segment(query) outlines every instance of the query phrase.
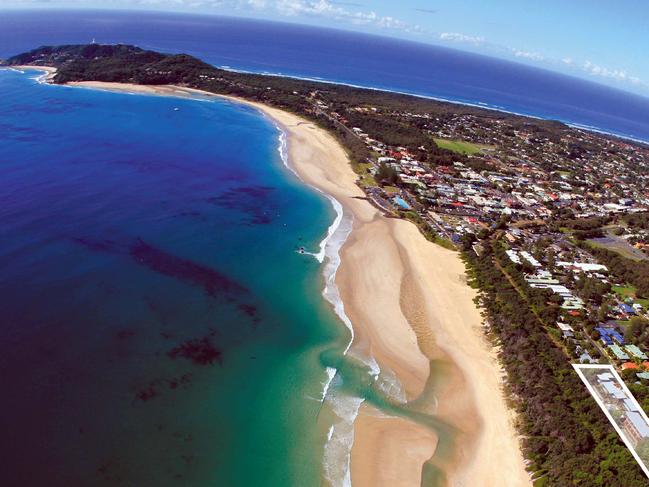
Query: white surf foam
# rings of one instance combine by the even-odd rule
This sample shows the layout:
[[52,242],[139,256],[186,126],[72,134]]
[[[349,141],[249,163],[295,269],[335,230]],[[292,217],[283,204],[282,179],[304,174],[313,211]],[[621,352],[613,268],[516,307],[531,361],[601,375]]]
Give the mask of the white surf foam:
[[[341,203],[332,196],[313,186],[309,185],[328,199],[336,214],[334,220],[328,229],[326,235],[319,245],[319,252],[307,253],[312,256],[320,263],[324,263],[323,272],[325,283],[322,294],[333,307],[336,314],[350,331],[351,337],[344,353],[348,352],[354,337],[354,331],[351,321],[345,312],[344,305],[335,281],[336,274],[341,262],[340,251],[352,230],[353,226],[353,218],[345,212]],[[288,159],[288,148],[286,134],[282,131],[280,138],[280,153],[286,167],[290,169],[300,180],[304,182],[289,164]]]
[[350,468],[351,452],[354,439],[354,423],[364,399],[345,394],[334,388],[327,398],[327,403],[331,408],[337,419],[333,426],[329,429],[327,442],[325,446],[323,466],[324,477],[329,486],[342,487],[351,487],[351,472]]
[[[323,272],[325,284],[322,293],[324,297],[333,307],[336,314],[349,330],[351,335],[343,354],[348,353],[354,338],[354,331],[351,321],[345,312],[344,305],[335,281],[336,274],[341,262],[340,250],[351,232],[353,225],[353,220],[351,216],[346,214],[341,203],[332,196],[305,182],[290,164],[288,152],[288,138],[284,129],[275,122],[276,129],[280,132],[278,151],[284,166],[292,172],[298,179],[326,197],[331,204],[336,214],[334,220],[327,230],[327,234],[320,243],[318,252],[305,252],[314,257],[319,263],[324,263]],[[337,370],[329,366],[327,370],[328,379],[323,386],[323,401]]]
[[[323,384],[321,403],[326,401],[338,419],[329,429],[324,450],[323,473],[330,485],[338,487],[351,487],[350,458],[354,435],[354,422],[363,399],[346,395],[331,388],[338,374],[335,367],[326,367],[327,378]],[[312,186],[308,185],[329,199],[336,215],[324,238],[320,243],[318,252],[308,253],[323,265],[324,286],[322,295],[333,307],[335,313],[350,331],[350,338],[343,354],[348,354],[354,338],[354,329],[351,321],[345,312],[345,307],[334,279],[341,262],[340,250],[353,229],[353,218],[346,213],[341,203],[332,196]],[[307,184],[290,165],[288,154],[288,138],[283,128],[275,124],[280,133],[278,150],[284,166],[294,173],[302,182]],[[380,374],[380,368],[374,359],[362,361],[368,364],[374,376]]]

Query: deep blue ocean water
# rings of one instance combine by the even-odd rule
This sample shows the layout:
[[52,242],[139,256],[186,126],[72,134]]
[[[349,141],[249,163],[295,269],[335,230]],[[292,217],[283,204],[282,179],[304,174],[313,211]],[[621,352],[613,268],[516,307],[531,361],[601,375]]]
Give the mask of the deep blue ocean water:
[[231,103],[111,93],[38,84],[34,74],[0,70],[0,361],[2,396],[0,403],[1,456],[0,486],[180,486],[319,485],[327,426],[318,422],[323,383],[327,378],[322,353],[344,349],[350,337],[321,296],[322,280],[319,261],[295,250],[300,246],[316,250],[335,216],[330,202],[298,181],[284,166],[278,151],[279,130],[253,110]]
[[630,137],[649,141],[649,99],[593,83],[531,67],[440,47],[340,31],[240,19],[158,13],[72,12],[5,12],[0,13],[0,57],[16,54],[44,44],[100,42],[133,43],[145,48],[193,54],[212,64],[244,70],[313,78],[406,92],[467,103],[481,104],[518,113],[560,120]]

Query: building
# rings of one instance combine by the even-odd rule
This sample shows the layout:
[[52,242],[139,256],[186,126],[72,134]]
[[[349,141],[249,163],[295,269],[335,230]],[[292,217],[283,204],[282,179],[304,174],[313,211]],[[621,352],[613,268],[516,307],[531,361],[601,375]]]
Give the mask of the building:
[[639,370],[640,368],[641,367],[637,364],[633,362],[625,362],[621,367],[622,370]]
[[533,257],[529,252],[525,251],[520,251],[520,256],[524,259],[532,266],[536,268],[540,268],[541,266],[540,262]]
[[636,411],[627,411],[622,422],[622,426],[628,437],[634,446],[638,444],[643,438],[649,438],[649,426],[641,414]]
[[590,263],[568,262],[558,262],[557,265],[561,267],[570,268],[587,272],[607,272],[608,270],[606,266],[600,264]]
[[514,250],[506,250],[506,253],[511,261],[516,264],[520,264],[521,262],[520,258],[519,257]]
[[588,364],[593,364],[598,363],[597,360],[593,359],[587,351],[585,351],[579,355],[579,362],[583,364],[585,363]]
[[605,381],[599,383],[609,396],[613,399],[621,401],[627,399],[627,397],[623,390],[615,383],[612,381]]
[[625,303],[621,303],[618,307],[619,311],[623,313],[629,315],[635,315],[635,309],[627,304]]
[[599,332],[602,342],[606,345],[613,345],[615,339],[621,346],[625,344],[624,338],[618,331],[613,328],[605,327],[600,326],[595,328]]
[[632,355],[642,360],[647,360],[649,357],[643,352],[635,345],[629,345],[625,346],[626,351],[630,353]]
[[629,360],[629,357],[623,350],[619,345],[615,344],[611,345],[608,345],[608,349],[613,353],[618,360]]
[[574,336],[574,329],[569,325],[565,323],[559,322],[558,321],[557,326],[562,332],[563,337],[565,338],[569,338]]
[[597,378],[599,382],[608,382],[613,380],[614,378],[613,374],[609,372],[605,372],[597,375]]

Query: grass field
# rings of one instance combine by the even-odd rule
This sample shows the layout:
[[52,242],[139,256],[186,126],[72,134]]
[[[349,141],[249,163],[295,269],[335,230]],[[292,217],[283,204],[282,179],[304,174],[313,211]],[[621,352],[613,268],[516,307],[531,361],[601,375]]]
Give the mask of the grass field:
[[373,166],[368,163],[355,164],[354,170],[359,174],[360,181],[362,185],[367,186],[371,186],[376,187],[378,185],[375,179],[372,174],[367,171]]
[[635,297],[635,291],[636,293],[635,287],[629,285],[627,286],[612,286],[612,291],[624,298],[629,297]]
[[593,247],[599,247],[614,251],[627,258],[635,260],[647,260],[647,255],[640,250],[633,247],[624,239],[609,234],[607,237],[591,239],[586,242]]
[[434,140],[437,145],[441,148],[449,150],[458,153],[469,155],[480,153],[484,149],[492,148],[489,146],[485,146],[457,140],[452,140],[435,138]]
[[649,299],[637,298],[636,293],[636,287],[629,285],[625,286],[612,286],[612,291],[614,292],[624,299],[630,297],[634,299],[634,301],[642,305],[645,310],[649,309]]

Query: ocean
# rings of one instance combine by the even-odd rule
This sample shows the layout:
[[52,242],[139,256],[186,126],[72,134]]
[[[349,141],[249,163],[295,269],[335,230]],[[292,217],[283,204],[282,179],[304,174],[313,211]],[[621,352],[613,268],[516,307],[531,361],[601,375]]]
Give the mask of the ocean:
[[297,251],[302,246],[316,254],[337,216],[329,200],[302,184],[283,164],[279,130],[254,110],[227,102],[140,96],[38,84],[38,73],[0,72],[0,269],[0,366],[4,393],[0,408],[3,466],[0,484],[8,486],[79,486],[88,485],[179,486],[320,485],[324,446],[332,421],[319,421],[329,357],[341,357],[351,336],[324,298],[320,260]]
[[191,54],[217,66],[252,72],[278,74],[398,91],[557,120],[626,137],[649,141],[649,99],[594,83],[519,64],[445,48],[342,31],[224,17],[170,14],[97,11],[57,11],[37,12],[4,11],[0,17],[0,57],[6,57],[42,45],[97,42],[137,44],[142,47],[166,52]]

